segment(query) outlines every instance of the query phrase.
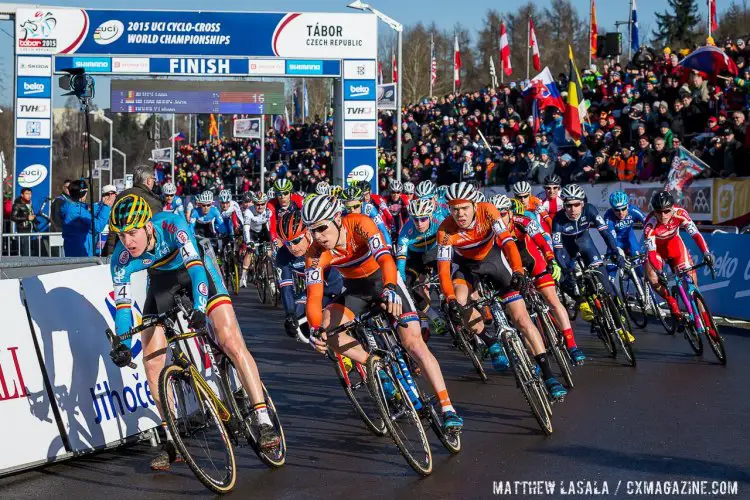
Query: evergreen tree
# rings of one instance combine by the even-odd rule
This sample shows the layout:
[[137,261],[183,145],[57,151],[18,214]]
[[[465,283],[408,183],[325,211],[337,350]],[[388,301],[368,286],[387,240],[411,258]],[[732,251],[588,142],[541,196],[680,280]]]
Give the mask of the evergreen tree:
[[674,48],[690,48],[705,31],[705,27],[700,15],[698,13],[698,6],[696,0],[667,0],[669,9],[662,13],[656,13],[657,28],[654,32],[654,39],[655,41]]

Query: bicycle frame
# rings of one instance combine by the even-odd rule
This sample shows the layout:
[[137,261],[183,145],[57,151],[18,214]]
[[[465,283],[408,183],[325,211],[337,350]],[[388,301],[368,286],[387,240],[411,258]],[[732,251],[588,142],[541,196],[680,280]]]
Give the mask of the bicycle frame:
[[[697,308],[693,297],[694,293],[701,293],[693,281],[690,272],[707,264],[702,263],[701,264],[683,269],[677,273],[675,277],[677,286],[680,296],[687,308],[687,312],[695,324],[697,329],[701,333],[705,332],[706,326],[701,315],[697,313]],[[712,274],[714,273],[712,268]]]

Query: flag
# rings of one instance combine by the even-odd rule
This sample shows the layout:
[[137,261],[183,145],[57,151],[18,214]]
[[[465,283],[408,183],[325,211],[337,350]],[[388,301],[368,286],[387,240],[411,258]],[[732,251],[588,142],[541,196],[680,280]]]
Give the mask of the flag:
[[299,122],[301,115],[301,109],[297,86],[295,85],[293,92],[294,119],[294,122],[297,123]]
[[533,66],[536,71],[541,71],[540,56],[537,40],[532,19],[533,18],[529,17],[529,46],[532,48]]
[[710,25],[710,32],[715,33],[718,29],[718,25],[716,7],[716,0],[708,0],[709,7]]
[[541,125],[541,117],[540,113],[539,100],[535,98],[532,103],[533,130],[535,134],[539,132]]
[[508,37],[504,21],[502,21],[500,28],[500,54],[503,70],[506,76],[510,76],[512,73],[512,68],[510,56],[510,51]]
[[378,61],[378,84],[381,85],[384,83],[383,75],[383,71],[382,62]]
[[392,82],[397,84],[398,80],[398,71],[397,60],[395,54],[396,53],[392,53]]
[[675,196],[677,203],[681,204],[684,189],[688,187],[696,177],[709,168],[706,164],[695,156],[682,146],[680,146],[673,159],[665,186],[665,190],[672,192]]
[[497,75],[494,63],[494,59],[491,55],[490,62],[490,73],[492,85],[495,87],[497,86]]
[[578,144],[582,135],[582,123],[579,111],[579,105],[581,101],[581,89],[574,62],[572,47],[569,46],[569,73],[568,96],[568,101],[565,107],[563,121],[566,133],[566,137]]
[[455,36],[454,51],[454,81],[456,89],[460,88],[460,82],[461,84],[460,75],[460,70],[462,66],[459,46],[458,39],[457,35]]
[[680,66],[705,73],[715,75],[725,71],[735,76],[739,73],[736,63],[721,49],[714,46],[705,46],[697,49],[684,58],[679,64]]
[[214,114],[210,114],[209,125],[209,136],[212,137],[218,137],[219,135],[218,127],[216,119]]
[[540,112],[550,105],[564,112],[565,106],[559,90],[548,67],[545,67],[543,71],[531,79],[530,84],[522,90],[525,96],[531,96],[538,105]]
[[309,106],[308,91],[306,83],[306,79],[303,79],[303,109],[304,113],[303,116],[305,116],[309,117]]
[[632,6],[631,21],[631,48],[633,52],[639,51],[639,29],[637,13],[636,6],[636,0],[633,0]]
[[169,139],[170,141],[174,141],[177,142],[186,140],[185,136],[181,133],[183,132],[179,132],[177,133],[172,135]]
[[431,37],[431,86],[435,85],[437,78],[437,62],[435,54],[434,45],[434,38]]
[[597,58],[597,53],[598,31],[596,13],[595,0],[591,0],[591,12],[590,27],[591,39],[590,41],[591,45],[590,49],[592,58]]

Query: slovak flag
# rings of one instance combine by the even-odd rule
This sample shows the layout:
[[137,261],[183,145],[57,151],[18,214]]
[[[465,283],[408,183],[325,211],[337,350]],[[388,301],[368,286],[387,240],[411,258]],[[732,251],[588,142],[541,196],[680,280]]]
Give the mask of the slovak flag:
[[506,76],[510,76],[512,73],[512,69],[510,57],[510,51],[508,38],[506,28],[504,21],[502,21],[500,29],[500,54],[504,72]]
[[564,112],[565,106],[562,97],[556,84],[548,67],[545,67],[543,71],[531,79],[530,83],[523,91],[524,95],[532,97],[537,102],[540,112],[550,105]]
[[176,141],[174,142],[185,141],[186,139],[182,132],[178,132],[170,137],[170,141]]
[[533,18],[529,17],[529,46],[532,48],[533,66],[536,71],[541,71],[540,54],[538,44],[532,19]]

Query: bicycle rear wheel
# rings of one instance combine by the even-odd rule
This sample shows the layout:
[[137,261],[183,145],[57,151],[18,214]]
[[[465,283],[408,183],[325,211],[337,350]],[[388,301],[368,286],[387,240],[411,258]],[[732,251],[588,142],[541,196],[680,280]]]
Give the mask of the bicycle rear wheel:
[[369,389],[365,367],[358,363],[354,362],[351,370],[346,371],[346,366],[340,356],[336,356],[334,363],[337,374],[347,396],[367,428],[377,436],[386,436],[387,430],[379,411],[376,402]]
[[531,362],[524,346],[516,334],[504,335],[503,342],[518,386],[541,430],[547,435],[551,435],[553,431],[547,393],[546,389],[539,387],[540,380],[533,375]]
[[637,328],[641,329],[645,328],[648,322],[648,309],[647,304],[642,293],[645,289],[642,280],[637,275],[633,269],[626,272],[618,272],[620,289],[627,314]]
[[268,282],[268,277],[266,274],[266,262],[267,258],[265,255],[260,258],[261,259],[258,266],[257,279],[257,288],[259,296],[259,300],[264,304],[266,303],[267,290]]
[[[703,355],[703,343],[694,321],[694,319],[686,312],[684,316],[686,320],[684,321],[685,337],[695,354],[699,356]],[[674,286],[672,290],[672,295],[678,298],[678,301],[683,303],[682,311],[689,311],[688,304],[684,303],[680,291],[677,286]],[[690,307],[695,312],[695,307]]]
[[[383,359],[375,355],[370,355],[366,365],[368,380],[371,392],[375,397],[380,413],[392,439],[407,462],[419,475],[426,476],[432,472],[432,463],[431,448],[419,415],[415,409],[406,390],[401,384],[390,367],[386,365]],[[384,378],[390,386],[393,396],[387,398],[384,386]]]
[[727,365],[727,360],[726,351],[723,338],[720,334],[719,330],[715,323],[714,319],[704,299],[700,293],[696,291],[693,295],[693,299],[696,305],[697,313],[699,313],[706,329],[704,332],[709,345],[719,361],[723,365]]
[[551,351],[559,367],[568,388],[573,388],[574,384],[572,376],[572,365],[570,357],[565,347],[562,334],[556,328],[548,315],[548,312],[541,311],[537,311],[537,326],[543,334],[548,348],[548,352]]
[[473,338],[473,332],[467,332],[465,327],[462,325],[457,329],[452,320],[448,317],[448,322],[451,333],[454,339],[458,344],[459,348],[470,360],[482,382],[488,382],[488,377],[483,366],[482,361],[474,348],[472,340],[469,336],[470,334]]
[[452,454],[458,454],[461,450],[461,434],[456,432],[446,433],[443,429],[441,423],[442,420],[439,416],[439,414],[435,407],[439,402],[433,398],[433,400],[428,401],[425,408],[422,411],[423,417],[428,418],[431,428],[445,448]]
[[275,271],[272,263],[270,259],[266,259],[265,263],[266,267],[265,274],[268,280],[267,289],[268,298],[270,303],[275,307],[279,306],[279,301],[280,295],[278,285],[276,278]]
[[594,320],[598,331],[598,335],[604,344],[608,354],[611,358],[616,358],[617,353],[613,330],[608,324],[604,310],[604,306],[599,299],[590,301],[593,306],[591,311],[594,311]]
[[664,328],[667,334],[674,335],[677,329],[677,323],[672,316],[670,311],[667,308],[666,310],[657,303],[657,299],[659,296],[653,289],[650,284],[647,284],[650,304],[655,316],[657,317]]
[[[159,377],[159,391],[162,413],[166,421],[175,446],[198,479],[209,489],[217,493],[226,493],[232,490],[236,481],[236,463],[230,438],[217,409],[211,398],[200,385],[194,382],[190,372],[177,365],[169,365],[164,368]],[[228,419],[230,415],[222,415]]]

